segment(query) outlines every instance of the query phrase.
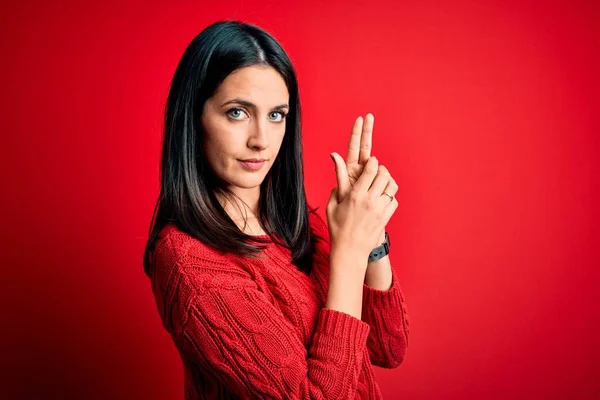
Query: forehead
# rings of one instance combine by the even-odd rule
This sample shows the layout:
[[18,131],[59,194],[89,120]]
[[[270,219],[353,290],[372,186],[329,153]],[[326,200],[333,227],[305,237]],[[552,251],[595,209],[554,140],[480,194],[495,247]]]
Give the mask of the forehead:
[[217,90],[214,97],[225,101],[237,98],[250,101],[258,105],[263,105],[267,107],[287,103],[289,98],[289,94],[283,77],[272,67],[260,65],[241,68],[236,70],[226,77]]

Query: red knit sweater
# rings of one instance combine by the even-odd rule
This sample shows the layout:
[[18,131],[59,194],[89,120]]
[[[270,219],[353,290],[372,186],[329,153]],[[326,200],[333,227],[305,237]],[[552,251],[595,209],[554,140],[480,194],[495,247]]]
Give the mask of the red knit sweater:
[[330,245],[326,223],[314,212],[309,219],[312,231],[325,239],[317,240],[312,273],[308,276],[291,263],[291,252],[271,242],[264,251],[265,259],[249,259],[221,253],[169,225],[162,230],[153,255],[155,266],[150,277],[154,294],[163,325],[171,335],[183,361],[185,399],[234,399],[239,398],[286,399],[380,399],[381,394],[375,378],[373,365],[393,369],[402,362],[407,348],[409,330],[404,301],[396,274],[392,270],[392,286],[387,292],[364,285],[362,319],[324,307],[327,295]]

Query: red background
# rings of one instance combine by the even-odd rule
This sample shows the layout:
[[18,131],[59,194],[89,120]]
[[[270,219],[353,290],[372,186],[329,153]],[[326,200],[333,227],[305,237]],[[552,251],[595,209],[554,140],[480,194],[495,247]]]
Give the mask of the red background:
[[404,363],[396,370],[376,369],[383,395],[389,399],[588,399],[600,397],[599,346],[598,201],[599,8],[596,2],[508,2],[372,1],[284,2],[247,0],[226,2],[5,2],[0,13],[3,155],[1,398],[142,398],[149,399],[182,398],[182,368],[173,344],[162,327],[141,263],[148,225],[157,193],[162,111],[173,72],[186,46],[204,27],[218,19],[240,19],[265,27],[283,44],[297,67],[303,104],[307,191],[312,204],[324,206],[335,178],[329,151],[344,155],[353,119],[370,111],[376,116],[373,151],[399,182],[400,206],[391,223],[392,263],[401,280],[411,319],[410,346]]

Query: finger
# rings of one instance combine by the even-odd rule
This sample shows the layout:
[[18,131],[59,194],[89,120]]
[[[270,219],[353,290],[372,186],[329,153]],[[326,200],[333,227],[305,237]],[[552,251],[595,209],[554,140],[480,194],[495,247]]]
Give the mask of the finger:
[[[390,178],[385,188],[382,192],[381,196],[381,201],[385,203],[387,207],[387,205],[394,200],[396,195],[398,191],[398,186],[396,182],[393,177],[390,177]],[[391,198],[383,193],[387,193],[393,197]]]
[[371,186],[368,191],[371,196],[376,199],[380,198],[385,189],[388,184],[391,177],[389,172],[385,166],[379,165],[377,174]]
[[395,197],[390,203],[390,204],[385,207],[383,213],[383,220],[387,226],[389,221],[397,209],[399,204],[398,200]]
[[357,191],[366,193],[372,184],[377,174],[378,170],[378,161],[375,157],[371,157],[367,162],[364,169],[362,173],[354,185],[352,189]]
[[331,215],[335,207],[338,204],[337,197],[338,188],[333,188],[330,195],[326,208],[326,211],[327,215]]
[[364,165],[371,156],[372,142],[372,135],[374,123],[374,116],[370,113],[366,115],[362,128],[362,132],[360,146],[360,152],[358,162],[359,164]]
[[384,192],[391,194],[393,196],[395,196],[397,194],[399,187],[394,178],[392,177],[390,177],[390,179],[385,189],[384,188]]
[[346,165],[343,159],[339,154],[334,152],[331,155],[335,163],[336,175],[338,186],[338,199],[340,203],[347,194],[350,189],[350,182],[347,170]]
[[359,158],[359,154],[361,142],[361,138],[363,123],[363,119],[360,115],[355,121],[352,129],[351,136],[349,141],[347,157],[346,161],[348,165],[349,164],[354,163],[358,163]]

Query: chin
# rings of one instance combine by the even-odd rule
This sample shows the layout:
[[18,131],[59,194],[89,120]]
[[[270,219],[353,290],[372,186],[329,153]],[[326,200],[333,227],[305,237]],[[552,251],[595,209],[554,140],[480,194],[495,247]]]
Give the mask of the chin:
[[262,176],[251,175],[253,176],[240,176],[238,175],[228,180],[231,186],[232,186],[244,189],[250,189],[255,188],[260,186],[264,180],[265,176],[261,175]]

